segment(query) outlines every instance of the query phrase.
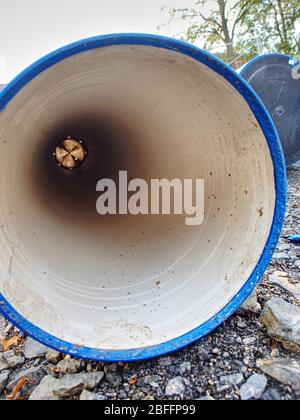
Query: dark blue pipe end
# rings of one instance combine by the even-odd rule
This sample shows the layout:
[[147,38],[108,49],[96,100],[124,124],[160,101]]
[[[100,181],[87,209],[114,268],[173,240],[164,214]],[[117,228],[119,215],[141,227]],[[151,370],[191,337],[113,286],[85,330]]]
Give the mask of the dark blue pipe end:
[[300,235],[293,235],[288,238],[290,242],[297,243],[299,243],[300,245]]

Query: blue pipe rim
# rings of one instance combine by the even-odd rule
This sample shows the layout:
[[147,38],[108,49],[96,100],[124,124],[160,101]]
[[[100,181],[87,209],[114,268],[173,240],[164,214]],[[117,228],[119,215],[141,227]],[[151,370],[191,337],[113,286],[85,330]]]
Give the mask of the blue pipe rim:
[[164,355],[173,352],[191,344],[210,333],[232,315],[251,294],[266,271],[276,247],[282,228],[286,206],[286,169],[282,149],[275,126],[264,105],[251,87],[232,69],[218,58],[207,52],[185,42],[157,35],[129,33],[98,36],[78,41],[57,50],[47,55],[30,66],[5,87],[0,94],[0,113],[22,88],[39,74],[63,60],[74,55],[94,49],[117,45],[134,45],[151,46],[181,53],[197,60],[221,76],[239,92],[248,104],[261,127],[269,147],[274,166],[274,174],[276,197],[273,222],[267,242],[260,258],[253,272],[242,288],[228,304],[208,321],[184,335],[161,344],[138,349],[114,350],[107,350],[84,347],[69,343],[51,335],[28,321],[11,306],[4,296],[0,292],[0,312],[22,332],[48,347],[75,357],[97,361],[108,362],[115,362],[119,361],[128,362],[148,359]]
[[289,60],[297,60],[297,63],[299,63],[299,59],[296,58],[286,54],[280,53],[269,53],[265,54],[259,55],[255,57],[248,62],[239,70],[238,71],[241,76],[255,63],[258,61],[262,60],[269,57],[269,58],[276,57],[286,58]]

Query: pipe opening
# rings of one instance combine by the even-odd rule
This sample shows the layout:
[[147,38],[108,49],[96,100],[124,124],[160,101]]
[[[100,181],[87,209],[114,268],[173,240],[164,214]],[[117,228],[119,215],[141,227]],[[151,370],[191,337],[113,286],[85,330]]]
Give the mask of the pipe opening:
[[[254,115],[240,93],[221,76],[198,61],[177,51],[147,46],[116,45],[77,54],[52,66],[37,76],[20,91],[0,114],[0,250],[0,288],[13,307],[28,320],[53,336],[71,343],[92,348],[115,350],[138,349],[167,342],[192,331],[219,313],[239,292],[252,273],[264,250],[272,224],[275,206],[274,168],[266,138]],[[205,218],[202,226],[185,226],[185,215],[115,215],[99,216],[96,211],[97,192],[96,185],[100,179],[109,178],[118,183],[119,171],[127,171],[129,180],[140,177],[150,183],[152,179],[205,179]],[[69,153],[66,167],[76,165],[71,171],[61,166],[53,155],[57,146],[63,150],[58,157],[64,163],[65,152]],[[83,156],[81,145],[87,153],[82,161],[73,158]]]
[[72,170],[82,165],[85,159],[87,154],[87,150],[85,146],[82,141],[83,140],[78,140],[70,136],[67,137],[67,138],[57,144],[53,153],[58,165],[66,169]]

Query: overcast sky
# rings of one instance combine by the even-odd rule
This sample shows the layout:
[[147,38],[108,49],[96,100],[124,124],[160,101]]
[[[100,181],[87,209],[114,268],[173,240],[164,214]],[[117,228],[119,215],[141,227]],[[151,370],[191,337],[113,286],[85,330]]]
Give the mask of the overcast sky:
[[[100,34],[119,32],[134,32],[157,33],[157,25],[167,22],[168,16],[166,12],[161,12],[162,6],[167,3],[170,7],[174,6],[178,7],[190,5],[194,0],[0,0],[0,83],[6,83],[35,60],[49,52],[61,46],[79,39]],[[167,34],[167,27],[160,32]]]

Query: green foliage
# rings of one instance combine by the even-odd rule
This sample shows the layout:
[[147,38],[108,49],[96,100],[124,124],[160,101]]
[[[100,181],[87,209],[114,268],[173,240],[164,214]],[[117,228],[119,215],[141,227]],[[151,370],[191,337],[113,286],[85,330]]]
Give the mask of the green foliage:
[[231,61],[235,59],[234,43],[236,34],[238,30],[241,21],[250,7],[246,2],[242,7],[238,7],[232,0],[218,0],[214,1],[208,0],[195,0],[194,7],[189,7],[169,10],[170,14],[170,22],[175,21],[188,22],[188,27],[183,36],[184,39],[192,43],[196,42],[202,44],[203,48],[210,49],[220,44],[226,46],[227,56],[227,60]]
[[[296,54],[300,52],[300,37],[299,33],[300,21],[300,0],[252,0],[252,6],[248,14],[244,16],[241,23],[242,30],[239,37],[241,47],[245,48],[252,51],[256,47],[252,39],[259,40],[262,49],[271,52],[280,52],[288,54]],[[239,4],[243,5],[247,0],[241,0]]]
[[300,54],[300,0],[195,0],[192,7],[169,10],[171,22],[178,21],[185,29],[181,33],[182,38],[190,42],[199,44],[206,49],[212,49],[222,45],[226,50],[225,60],[230,64],[235,63],[235,67],[239,66],[243,60],[248,59],[260,52],[281,52],[289,54]]

